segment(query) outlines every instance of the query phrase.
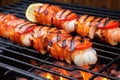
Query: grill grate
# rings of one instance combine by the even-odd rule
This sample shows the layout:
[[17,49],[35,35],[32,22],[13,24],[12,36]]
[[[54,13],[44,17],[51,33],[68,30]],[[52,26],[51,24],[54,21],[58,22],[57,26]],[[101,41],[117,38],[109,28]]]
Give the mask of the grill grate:
[[[28,48],[21,46],[15,44],[6,39],[2,38],[0,38],[0,70],[2,70],[3,75],[2,75],[5,80],[7,75],[7,77],[9,76],[10,78],[11,73],[14,74],[19,77],[20,76],[25,77],[31,80],[37,80],[41,79],[42,80],[46,80],[46,79],[37,75],[32,72],[35,70],[40,70],[54,74],[58,76],[61,76],[70,80],[78,80],[74,78],[73,77],[64,75],[54,71],[39,67],[39,66],[44,64],[49,65],[51,65],[55,67],[61,68],[65,70],[70,71],[79,70],[87,72],[94,74],[90,79],[91,80],[93,80],[95,77],[100,76],[108,78],[112,80],[119,80],[116,78],[108,75],[102,74],[102,72],[109,68],[113,63],[119,63],[120,57],[120,53],[119,55],[120,49],[120,45],[115,46],[111,46],[108,44],[102,42],[98,42],[95,40],[94,39],[93,44],[94,50],[95,48],[98,53],[98,56],[100,60],[99,60],[100,62],[104,61],[108,61],[106,62],[106,66],[98,71],[99,72],[93,72],[92,70],[94,69],[95,65],[91,66],[90,69],[86,69],[79,67],[75,66],[71,67],[70,68],[65,66],[65,67],[58,65],[52,62],[51,60],[55,60],[53,59],[47,55],[44,56],[40,54],[36,51],[31,48],[32,47]],[[45,0],[22,0],[21,2],[17,3],[7,6],[0,8],[0,12],[5,13],[12,13],[16,15],[17,17],[26,19],[27,20],[24,13],[27,7],[30,3],[37,2],[48,3],[58,5],[66,9],[70,9],[79,14],[86,14],[103,17],[109,17],[115,19],[120,20],[120,11],[115,11],[103,9],[90,8],[81,6],[77,6],[73,4],[68,4],[53,2]],[[37,63],[37,65],[35,65],[31,64],[29,60],[35,60]]]

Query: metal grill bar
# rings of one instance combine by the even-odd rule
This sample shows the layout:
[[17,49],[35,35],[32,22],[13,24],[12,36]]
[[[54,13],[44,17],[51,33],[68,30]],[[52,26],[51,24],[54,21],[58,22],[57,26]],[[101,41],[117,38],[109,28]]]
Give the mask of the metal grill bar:
[[[3,55],[0,55],[0,57],[1,57],[11,60],[24,64],[35,68],[36,69],[41,70],[54,74],[67,78],[72,79],[70,80],[74,79],[75,80],[74,78],[68,77],[64,75],[61,75],[52,71],[45,69],[43,69],[39,67],[33,65],[19,60],[13,58],[7,57]],[[114,77],[109,76],[101,74],[100,72],[96,73],[98,72],[92,72],[91,70],[87,70],[83,68],[78,67],[80,68],[77,67],[75,68],[76,67],[72,68],[69,69],[58,66],[56,67],[58,67],[69,70],[72,70],[70,71],[78,69],[79,70],[83,70],[83,71],[91,73],[97,75],[102,76],[107,78],[114,79]],[[20,52],[12,52],[13,53],[15,54],[18,53]],[[109,67],[111,64],[108,64],[110,65],[105,68],[105,69]],[[0,48],[1,49],[6,50],[6,49],[2,48]],[[11,51],[7,49],[7,50],[9,52],[11,52]],[[20,53],[20,55],[25,55],[21,53]],[[120,57],[120,56],[117,58],[118,60]],[[37,60],[40,60],[36,58],[34,58]],[[30,55],[25,56],[28,57]],[[50,64],[53,65],[53,63]],[[55,64],[54,66],[56,66]],[[115,60],[114,59],[114,61],[115,61]],[[45,62],[45,61],[44,60],[44,62]],[[113,64],[113,61],[112,62]],[[103,69],[104,69],[104,68],[103,67]],[[103,71],[103,70],[102,69],[102,71]]]
[[93,46],[98,48],[102,48],[108,50],[108,51],[119,52],[120,51],[120,47],[119,46],[117,47],[108,45],[100,44],[102,43],[93,42]]
[[[26,7],[27,9],[28,4],[35,2],[48,3],[52,4],[59,5],[64,8],[73,10],[73,11],[78,13],[79,14],[88,14],[93,15],[96,16],[94,15],[104,17],[109,17],[120,20],[120,14],[119,13],[120,11],[116,11],[108,10],[106,12],[106,8],[105,10],[103,9],[97,9],[93,8],[83,7],[74,5],[70,4],[72,5],[59,3],[55,2],[51,2],[46,0],[41,1],[43,0],[34,0],[36,1],[28,0],[24,0],[20,3],[18,3],[11,5],[10,4],[10,8],[16,8],[15,9],[18,7],[22,7],[22,13],[23,12],[25,12]],[[9,8],[8,6],[3,7],[5,8]],[[19,12],[20,14],[21,12],[21,11]]]
[[[106,78],[114,80],[118,80],[118,79],[111,76],[105,75],[99,72],[94,72],[90,70],[87,70],[83,68],[81,69],[78,67],[77,68],[79,69],[83,71],[88,72],[95,75],[94,77],[93,75],[92,79],[90,78],[89,80],[95,80],[93,79],[97,77],[97,76],[101,76]],[[102,69],[104,69],[103,67]]]
[[[17,48],[22,49],[20,50],[25,50],[31,52],[35,54],[39,54],[40,53],[32,49],[21,46],[17,45],[13,45],[15,44],[8,42],[10,43],[6,43],[4,40],[0,40],[0,43],[11,46]],[[1,38],[0,37],[0,39],[1,39]]]
[[[120,13],[119,15],[120,11],[116,11],[108,10],[106,12],[106,9],[102,9],[94,8],[90,7],[92,8],[83,6],[78,6],[74,4],[69,4],[61,3],[53,2],[46,0],[37,0],[33,1],[27,0],[23,0],[23,4],[30,3],[28,4],[35,2],[48,3],[61,6],[62,8],[69,9],[79,14],[87,14],[97,16],[106,17],[107,16],[108,17],[115,18],[120,20]],[[112,12],[112,13],[111,14],[111,12]]]
[[[47,61],[41,60],[37,58],[25,54],[14,51],[13,50],[10,50],[2,47],[0,47],[0,49],[5,50],[5,51],[12,52],[12,55],[13,53],[18,55],[21,55],[25,57],[30,58],[30,59],[34,59],[43,63],[45,63],[50,65],[53,65],[53,66],[59,67],[63,69],[65,69],[71,71],[78,69],[74,67],[74,68],[66,68],[66,67],[62,67],[58,65],[55,65],[55,64],[51,63],[50,62],[48,63]],[[99,76],[103,76],[104,77],[110,78],[113,79],[113,77],[110,77],[102,74],[102,75],[100,73],[93,72],[91,70],[87,70],[83,68],[79,68],[79,70],[83,70],[83,71],[90,72],[90,73],[95,74],[97,75],[98,74]],[[13,46],[17,48],[18,47],[18,48],[23,48],[23,49],[26,49],[26,52],[28,50],[31,50],[27,48],[22,47],[18,46],[16,47],[17,46],[10,43],[7,43],[3,41],[0,41],[1,43],[7,44],[7,45]],[[29,66],[34,67],[33,65],[29,64]],[[16,61],[16,59],[12,59],[12,60]],[[26,64],[26,63],[23,63],[23,64]],[[103,58],[104,58],[104,55]],[[49,69],[48,72],[49,72]],[[3,57],[3,56],[2,56]],[[10,58],[11,59],[11,58]],[[18,62],[18,61],[17,61]],[[28,64],[27,64],[28,65]],[[37,68],[36,68],[37,69]],[[42,69],[43,70],[43,69]],[[46,70],[45,70],[46,71]]]
[[[0,54],[0,57],[5,58],[5,59],[11,60],[31,67],[36,69],[45,71],[45,72],[49,72],[49,73],[55,74],[55,75],[61,76],[61,77],[64,77],[64,78],[70,79],[70,80],[76,80],[75,78],[72,78],[73,77],[66,76],[62,74],[60,74],[50,70],[47,70],[48,69],[41,68],[37,66],[35,66],[31,64],[22,61],[20,60],[14,59],[14,58],[8,57]],[[39,77],[39,76],[38,76]],[[39,79],[40,79],[40,78]]]
[[[103,72],[105,70],[109,67],[114,63],[116,63],[114,62],[120,59],[120,54],[118,57],[110,62],[103,68],[99,71],[99,73]],[[94,76],[89,79],[92,80],[98,75],[94,75]],[[115,78],[111,78],[109,79],[113,79]],[[117,78],[116,80],[118,80]]]
[[[48,79],[43,78],[27,71],[0,62],[0,68],[3,68],[3,69],[5,68],[8,69],[9,72],[4,75],[8,74],[10,71],[14,72],[18,74],[18,73],[25,76],[28,77],[28,79],[33,79],[34,80],[34,79],[37,79],[37,80],[47,80]],[[29,76],[29,77],[28,76]]]
[[[34,50],[29,48],[23,47],[16,45],[11,44],[13,43],[6,43],[6,42],[1,40],[0,43],[11,46],[17,48],[21,49],[22,50],[28,51],[33,53],[40,54],[40,53]],[[107,53],[117,56],[120,54],[116,53],[112,53],[114,52],[106,51],[101,49],[93,48],[99,52],[103,52],[109,54]],[[114,59],[106,56],[103,56],[98,54],[98,58],[99,57],[109,60],[113,60]]]
[[5,47],[0,47],[0,49],[10,52],[15,54],[20,55],[24,57],[38,61],[42,63],[49,64],[47,65],[52,65],[56,67],[57,67],[71,71],[75,69],[73,68],[62,67],[47,61],[40,59],[39,58],[28,55],[15,51],[9,49],[3,48]]

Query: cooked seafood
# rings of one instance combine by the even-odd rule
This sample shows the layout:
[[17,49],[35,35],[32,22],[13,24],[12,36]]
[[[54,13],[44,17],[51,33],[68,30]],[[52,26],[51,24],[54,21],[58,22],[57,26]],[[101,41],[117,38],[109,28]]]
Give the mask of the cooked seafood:
[[[26,11],[26,15],[27,19],[33,22],[36,22],[42,24],[51,26],[53,25],[59,28],[61,28],[65,30],[65,31],[69,33],[75,31],[80,35],[83,36],[87,36],[92,39],[96,37],[95,35],[100,38],[100,40],[104,41],[105,42],[110,43],[112,45],[117,45],[118,42],[120,42],[120,37],[116,38],[117,35],[114,34],[119,33],[120,33],[119,25],[119,21],[108,18],[104,18],[98,17],[87,15],[78,15],[70,10],[63,9],[60,7],[55,5],[45,4],[37,3],[37,6],[36,4],[32,4],[29,6],[28,7]],[[106,34],[103,34],[104,33]]]
[[44,26],[37,26],[37,25],[24,20],[25,19],[20,19],[16,17],[12,14],[0,14],[0,36],[9,39],[15,43],[19,44],[23,46],[33,46],[35,50],[39,51],[41,54],[45,54],[46,52],[50,52],[50,55],[56,59],[64,60],[68,63],[71,64],[73,62],[77,65],[79,66],[95,64],[97,61],[97,55],[95,50],[91,47],[92,45],[91,41],[87,38],[82,37],[78,36],[73,37],[69,34],[67,33],[63,30],[57,30],[56,28],[52,28]]

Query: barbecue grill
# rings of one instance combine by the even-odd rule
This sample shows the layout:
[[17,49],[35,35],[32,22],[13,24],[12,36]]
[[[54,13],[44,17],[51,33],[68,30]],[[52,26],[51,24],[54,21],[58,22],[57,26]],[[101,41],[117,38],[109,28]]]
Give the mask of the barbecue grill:
[[[23,77],[28,79],[29,80],[47,80],[47,78],[41,76],[35,73],[35,71],[39,70],[45,72],[47,72],[54,75],[63,77],[70,80],[80,80],[74,77],[65,75],[58,72],[53,71],[46,68],[40,67],[41,65],[45,65],[49,66],[50,65],[54,67],[63,69],[71,72],[77,70],[90,73],[93,74],[90,78],[89,80],[93,80],[97,77],[99,76],[110,79],[111,80],[118,80],[118,78],[112,76],[107,74],[103,74],[103,72],[109,68],[109,67],[115,63],[119,65],[120,61],[120,44],[119,44],[116,46],[112,46],[106,43],[105,43],[98,41],[95,39],[91,42],[93,42],[93,48],[97,51],[99,60],[98,59],[98,63],[100,63],[107,64],[96,72],[93,71],[94,67],[95,69],[96,64],[91,66],[89,69],[87,69],[73,65],[72,66],[72,67],[65,66],[61,66],[55,63],[52,62],[56,59],[54,59],[48,55],[42,55],[36,51],[31,47],[28,48],[28,47],[21,46],[17,44],[15,44],[8,40],[9,39],[0,38],[0,77],[1,80],[14,80],[19,77]],[[87,14],[102,17],[109,17],[118,20],[120,20],[120,11],[115,11],[103,9],[93,8],[91,8],[83,6],[78,6],[73,4],[69,4],[53,2],[45,0],[22,0],[21,2],[6,6],[0,8],[0,12],[5,13],[12,13],[17,16],[17,17],[26,19],[27,20],[25,17],[25,11],[28,5],[32,3],[39,2],[44,3],[48,3],[58,5],[62,7],[62,8],[74,10],[73,11],[80,15],[83,14]],[[63,63],[65,63],[64,60]]]

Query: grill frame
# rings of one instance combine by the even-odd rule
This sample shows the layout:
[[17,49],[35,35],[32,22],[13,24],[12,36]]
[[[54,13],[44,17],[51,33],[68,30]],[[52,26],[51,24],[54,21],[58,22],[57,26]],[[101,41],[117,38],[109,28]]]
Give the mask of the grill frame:
[[[13,61],[24,64],[25,65],[32,66],[27,70],[25,70],[21,68],[18,68],[14,66],[10,65],[6,63],[0,62],[0,69],[5,69],[4,76],[4,77],[9,75],[9,73],[13,72],[15,75],[16,73],[24,77],[26,77],[30,79],[36,80],[40,79],[41,80],[46,80],[46,79],[39,76],[31,72],[32,70],[37,69],[42,70],[46,72],[47,72],[72,80],[78,80],[71,77],[63,75],[60,74],[49,70],[40,68],[39,65],[35,65],[35,66],[29,63],[22,61],[18,60],[20,59],[13,58],[10,56],[5,55],[5,51],[6,52],[9,52],[13,54],[23,56],[28,58],[31,59],[35,60],[39,62],[38,64],[42,64],[43,63],[51,65],[67,70],[71,71],[76,70],[80,70],[94,74],[89,80],[93,80],[95,77],[100,76],[108,78],[113,80],[117,80],[117,78],[114,78],[114,77],[102,74],[102,72],[106,70],[108,68],[114,63],[118,60],[120,60],[120,53],[119,55],[120,50],[119,45],[115,46],[111,46],[108,44],[100,42],[97,42],[93,41],[93,47],[98,53],[98,57],[103,59],[108,60],[108,62],[105,67],[100,70],[97,72],[93,72],[92,70],[95,65],[91,66],[91,69],[86,69],[79,67],[76,66],[72,68],[62,67],[52,63],[52,62],[47,61],[51,58],[47,56],[49,55],[45,55],[44,58],[38,58],[35,56],[36,54],[38,56],[42,56],[39,53],[31,48],[28,48],[14,44],[8,40],[6,39],[0,38],[0,51],[1,49],[0,56],[2,58],[7,59],[11,61]],[[75,12],[79,14],[88,14],[96,16],[104,17],[108,17],[109,16],[111,18],[116,19],[120,21],[120,11],[115,11],[103,9],[94,8],[90,8],[83,6],[78,6],[73,4],[69,4],[53,2],[45,0],[33,0],[35,1],[27,0],[22,0],[21,2],[6,6],[0,8],[0,12],[5,13],[12,13],[16,15],[17,17],[26,19],[24,14],[25,10],[30,3],[40,2],[43,3],[48,3],[58,5],[62,7],[63,8],[67,9],[71,9]],[[23,50],[28,51],[32,54],[34,53],[35,55],[34,55],[30,55],[30,54],[23,52],[19,52]],[[107,56],[104,54],[109,54],[112,56]],[[16,50],[14,49],[18,49],[18,51]],[[110,13],[111,12],[113,13]],[[6,53],[7,54],[9,53]],[[113,56],[115,57],[112,57]]]

